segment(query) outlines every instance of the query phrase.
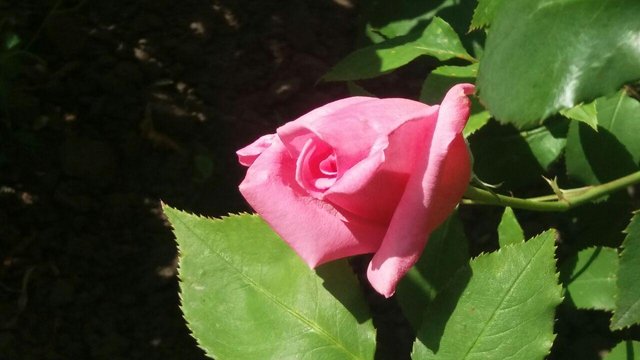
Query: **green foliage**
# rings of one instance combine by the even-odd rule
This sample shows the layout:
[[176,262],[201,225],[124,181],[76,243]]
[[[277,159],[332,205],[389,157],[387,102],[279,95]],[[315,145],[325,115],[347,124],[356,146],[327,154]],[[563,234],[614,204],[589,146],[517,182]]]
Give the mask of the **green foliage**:
[[525,239],[524,233],[513,211],[510,207],[506,207],[501,220],[498,226],[498,236],[500,247],[504,247],[508,245],[520,243],[524,241]]
[[421,56],[426,55],[432,56],[442,61],[457,58],[469,61],[476,61],[467,52],[462,45],[458,36],[452,28],[443,20],[437,17],[421,32],[416,32],[403,36],[394,38],[357,50],[349,55],[332,68],[322,79],[326,81],[345,81],[372,78],[394,70],[408,63]]
[[505,188],[511,188],[543,183],[541,177],[562,154],[565,147],[568,122],[564,119],[554,119],[543,126],[526,131],[519,131],[511,125],[501,125],[496,122],[491,122],[475,133],[469,139],[470,146],[474,159],[474,171],[482,180],[495,184],[504,183]]
[[581,251],[574,256],[566,260],[561,269],[561,277],[566,288],[568,298],[577,308],[582,309],[614,310],[616,287],[616,274],[618,270],[618,254],[615,249],[606,247],[593,247]]
[[424,310],[440,290],[442,290],[454,274],[457,269],[467,264],[470,258],[468,248],[468,243],[458,216],[455,212],[434,232],[430,236],[423,255],[415,265],[399,283],[397,291],[397,298],[405,315],[415,329],[419,329],[422,323],[422,318]]
[[640,79],[640,62],[638,58],[640,43],[637,39],[640,29],[640,3],[636,0],[611,0],[607,1],[577,0],[513,0],[500,2],[498,11],[492,21],[478,75],[478,86],[481,99],[496,119],[524,128],[540,124],[542,120],[562,109],[612,93],[628,82]]
[[295,254],[259,217],[252,215],[236,215],[222,219],[209,219],[188,214],[165,206],[164,211],[174,228],[180,251],[180,268],[182,309],[191,329],[199,344],[209,355],[219,359],[299,359],[303,358],[352,359],[372,359],[375,347],[375,333],[354,275],[345,261],[333,262],[314,271],[308,268]]
[[596,104],[595,101],[587,104],[580,104],[569,109],[565,109],[560,111],[562,115],[573,120],[581,121],[588,125],[597,132],[597,125],[598,125]]
[[637,138],[640,133],[640,102],[628,96],[625,91],[621,91],[612,96],[595,100],[597,131],[583,123],[577,122],[571,124],[567,139],[567,150],[566,155],[567,171],[570,176],[586,184],[597,184],[609,181],[638,170],[640,161],[640,143]]
[[503,0],[478,0],[478,4],[475,10],[470,27],[470,29],[477,29],[489,26],[494,17],[497,10],[500,6]]
[[377,43],[392,38],[405,35],[416,29],[423,22],[432,20],[437,15],[439,11],[456,5],[457,0],[444,0],[439,3],[435,1],[430,2],[420,1],[394,0],[392,1],[386,0],[371,0],[367,1],[363,1],[366,15],[370,18],[365,31],[368,38]]
[[621,329],[636,324],[640,324],[640,282],[640,214],[636,213],[633,217],[626,231],[627,235],[622,245],[623,249],[620,258],[620,263],[617,278],[617,295],[614,312],[610,326],[613,330]]
[[606,355],[603,359],[606,360],[636,360],[640,358],[640,342],[636,341],[627,340],[622,342],[618,344],[612,349],[610,353]]
[[449,89],[454,85],[460,83],[474,83],[477,75],[478,64],[476,63],[466,66],[440,66],[432,71],[424,82],[421,90],[420,101],[429,104],[436,104],[440,103]]
[[555,271],[554,248],[555,232],[548,231],[526,242],[507,246],[494,253],[484,254],[472,260],[469,266],[459,270],[446,288],[440,292],[426,312],[422,328],[418,332],[418,340],[414,345],[413,359],[470,359],[474,358],[497,359],[542,359],[548,352],[554,339],[553,328],[555,307],[561,302],[561,289],[558,285]]

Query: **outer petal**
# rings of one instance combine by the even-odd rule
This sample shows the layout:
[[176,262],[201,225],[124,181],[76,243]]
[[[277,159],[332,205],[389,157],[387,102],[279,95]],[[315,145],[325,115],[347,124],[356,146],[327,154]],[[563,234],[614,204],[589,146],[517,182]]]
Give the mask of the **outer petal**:
[[251,144],[237,151],[236,153],[238,157],[239,163],[245,166],[250,166],[257,159],[260,154],[270,146],[273,141],[273,138],[277,135],[273,134],[269,134],[263,136],[259,138]]
[[367,275],[370,282],[377,291],[387,297],[393,295],[398,282],[417,261],[428,239],[428,235],[449,215],[462,196],[469,182],[471,167],[469,154],[461,132],[468,118],[470,102],[466,95],[472,93],[474,89],[473,85],[461,84],[453,87],[446,95],[439,111],[437,123],[432,137],[409,180],[381,245],[369,265]]
[[311,197],[300,188],[295,179],[295,160],[290,157],[280,139],[275,137],[271,146],[258,157],[248,170],[245,178],[240,187],[240,191],[248,202],[279,235],[312,267],[334,259],[375,251],[385,233],[385,227],[362,221],[350,214],[344,214],[329,204]]

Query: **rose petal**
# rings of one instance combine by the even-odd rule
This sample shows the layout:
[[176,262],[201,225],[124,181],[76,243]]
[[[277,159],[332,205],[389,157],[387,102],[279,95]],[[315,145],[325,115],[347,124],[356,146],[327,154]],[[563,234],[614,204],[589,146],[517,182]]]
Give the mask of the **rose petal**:
[[268,148],[272,144],[275,134],[269,134],[263,136],[259,138],[251,144],[237,151],[236,154],[237,154],[239,163],[244,166],[251,166],[261,153]]
[[252,165],[240,187],[240,191],[248,202],[262,217],[298,254],[311,268],[331,260],[354,255],[373,252],[379,245],[386,230],[384,227],[362,221],[350,214],[348,218],[331,205],[311,197],[295,181],[295,160],[290,157],[280,139],[276,137],[273,142]]
[[388,224],[403,193],[404,188],[420,157],[428,140],[428,135],[432,135],[438,113],[438,106],[428,107],[431,113],[421,118],[414,118],[402,123],[388,136],[386,145],[380,150],[354,166],[325,193],[325,199],[349,211],[365,218],[385,224]]
[[368,267],[367,276],[375,290],[387,297],[393,295],[398,282],[417,261],[428,239],[428,235],[450,214],[462,196],[469,182],[471,168],[469,152],[461,132],[468,118],[470,102],[466,95],[472,93],[474,89],[472,84],[455,85],[446,95],[439,110],[438,119],[432,136],[409,180],[382,243]]
[[412,100],[395,98],[383,99],[356,97],[334,102],[317,109],[302,117],[279,128],[277,132],[293,158],[297,158],[307,140],[311,136],[316,136],[333,148],[336,155],[338,178],[375,151],[382,150],[386,145],[386,137],[405,122],[426,117],[434,113],[433,107]]

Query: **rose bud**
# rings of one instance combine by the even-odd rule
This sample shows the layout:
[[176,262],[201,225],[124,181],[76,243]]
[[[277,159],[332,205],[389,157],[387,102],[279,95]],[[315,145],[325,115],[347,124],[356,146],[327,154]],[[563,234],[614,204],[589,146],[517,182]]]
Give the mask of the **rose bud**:
[[246,176],[240,186],[241,193],[255,210],[311,268],[335,259],[359,254],[374,253],[366,275],[374,289],[387,297],[393,295],[398,282],[417,261],[427,242],[429,234],[447,218],[460,200],[469,183],[471,171],[470,155],[462,133],[469,116],[470,101],[467,96],[475,90],[472,84],[459,84],[450,89],[440,105],[429,106],[412,100],[396,98],[382,99],[366,97],[352,97],[330,103],[278,128],[276,134],[266,135],[237,152],[240,163],[249,167]]

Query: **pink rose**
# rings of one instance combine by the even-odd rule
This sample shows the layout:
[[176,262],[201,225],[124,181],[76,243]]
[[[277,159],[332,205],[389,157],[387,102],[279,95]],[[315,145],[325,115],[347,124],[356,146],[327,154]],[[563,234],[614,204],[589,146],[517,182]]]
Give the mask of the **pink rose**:
[[311,267],[336,259],[364,253],[375,253],[368,267],[367,276],[372,286],[387,298],[394,293],[397,283],[417,261],[432,231],[447,218],[461,198],[469,182],[471,169],[469,152],[461,132],[468,119],[470,102],[467,96],[475,90],[472,84],[459,84],[448,91],[441,105],[429,106],[419,102],[400,98],[384,99],[364,97],[352,97],[332,102],[278,128],[276,134],[266,135],[237,152],[241,164],[250,167],[239,189],[248,202],[295,251]]

